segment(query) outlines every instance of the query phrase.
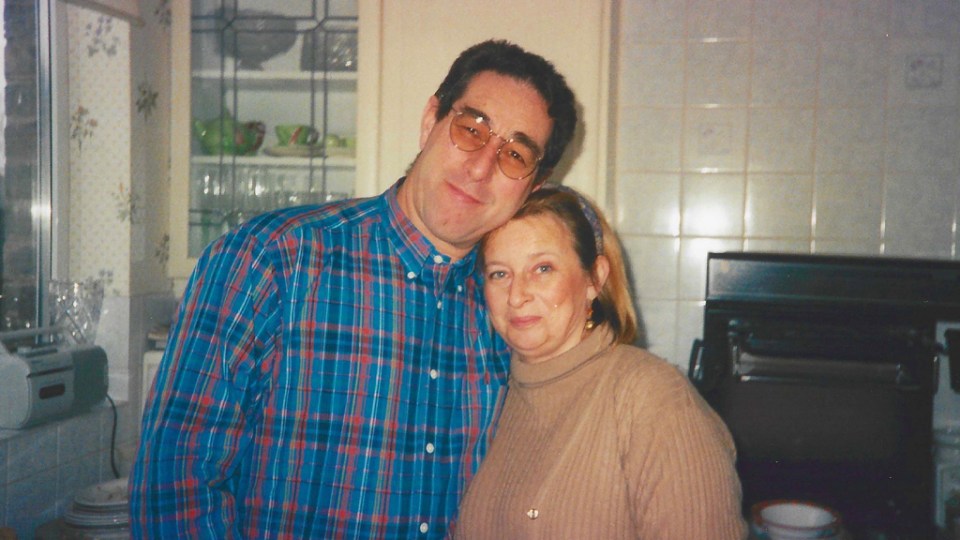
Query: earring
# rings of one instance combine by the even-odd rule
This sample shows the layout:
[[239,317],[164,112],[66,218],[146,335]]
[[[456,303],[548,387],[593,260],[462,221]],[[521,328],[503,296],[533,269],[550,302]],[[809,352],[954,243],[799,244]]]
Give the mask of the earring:
[[591,330],[595,327],[595,323],[593,319],[593,309],[594,308],[590,307],[587,314],[585,326],[585,330]]

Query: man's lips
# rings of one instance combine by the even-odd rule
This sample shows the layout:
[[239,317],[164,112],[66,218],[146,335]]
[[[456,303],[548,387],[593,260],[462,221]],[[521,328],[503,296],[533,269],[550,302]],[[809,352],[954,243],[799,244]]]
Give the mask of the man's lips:
[[472,195],[466,192],[451,182],[447,181],[445,184],[455,198],[467,203],[474,204],[481,204],[481,201]]

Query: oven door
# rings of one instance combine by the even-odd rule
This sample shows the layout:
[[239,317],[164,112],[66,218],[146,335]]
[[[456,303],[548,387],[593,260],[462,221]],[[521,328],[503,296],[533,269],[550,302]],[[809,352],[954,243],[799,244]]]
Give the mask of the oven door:
[[836,508],[855,537],[929,538],[932,517],[932,460],[931,456],[933,367],[936,356],[932,340],[909,325],[846,324],[842,327],[833,322],[770,318],[730,317],[713,327],[723,327],[722,335],[704,335],[704,355],[725,360],[711,388],[701,390],[727,424],[738,446],[738,468],[743,486],[745,511],[757,501],[782,498],[811,499]]

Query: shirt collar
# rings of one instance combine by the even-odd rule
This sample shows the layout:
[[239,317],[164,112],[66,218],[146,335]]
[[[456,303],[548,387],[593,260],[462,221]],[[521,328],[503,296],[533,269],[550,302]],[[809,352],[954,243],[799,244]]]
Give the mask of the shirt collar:
[[475,271],[476,246],[467,255],[451,265],[451,258],[439,252],[426,236],[420,231],[406,215],[400,207],[398,199],[399,189],[406,177],[399,180],[385,192],[386,214],[388,218],[388,226],[391,239],[396,249],[396,253],[407,271],[422,275],[425,269],[438,264],[450,265],[450,277],[454,278],[456,282],[460,282]]

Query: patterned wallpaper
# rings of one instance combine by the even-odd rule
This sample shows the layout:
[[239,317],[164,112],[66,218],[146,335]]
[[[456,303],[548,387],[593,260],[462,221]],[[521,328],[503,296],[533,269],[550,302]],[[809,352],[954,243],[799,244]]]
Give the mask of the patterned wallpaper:
[[169,153],[168,149],[169,99],[169,5],[167,0],[142,1],[143,24],[139,25],[72,5],[68,9],[70,142],[70,278],[76,280],[99,278],[104,279],[107,296],[127,296],[169,290],[169,283],[165,276],[167,253],[167,193],[169,186]]
[[107,294],[124,295],[129,291],[129,263],[131,251],[131,218],[135,218],[135,195],[131,188],[131,157],[130,153],[131,127],[129,102],[126,98],[130,92],[129,24],[95,12],[71,6],[68,10],[70,142],[70,276],[75,280],[98,276],[105,278]]

